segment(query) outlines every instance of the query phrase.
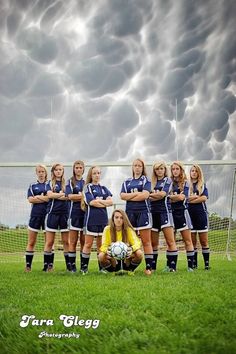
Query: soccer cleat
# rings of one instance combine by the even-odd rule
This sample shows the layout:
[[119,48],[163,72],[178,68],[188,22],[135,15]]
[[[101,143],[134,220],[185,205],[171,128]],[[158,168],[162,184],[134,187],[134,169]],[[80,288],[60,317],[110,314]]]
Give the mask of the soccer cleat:
[[169,268],[169,272],[175,272],[177,271],[173,268]]
[[209,266],[205,266],[204,270],[205,269],[206,270],[210,270],[210,267]]
[[31,267],[27,266],[26,266],[24,271],[27,272],[31,272]]
[[129,276],[134,276],[135,275],[134,271],[128,271],[127,274]]
[[45,263],[43,268],[42,271],[47,272],[48,268],[48,264]]
[[190,272],[194,272],[194,269],[190,267],[188,267],[187,271]]
[[53,272],[54,271],[53,266],[54,265],[48,265],[47,272]]
[[71,273],[76,273],[77,272],[77,268],[76,267],[72,267],[71,269]]
[[88,273],[88,269],[86,265],[85,268],[84,266],[81,270],[81,274],[83,275],[86,275]]
[[72,270],[71,263],[67,263],[66,266],[67,271],[71,271]]

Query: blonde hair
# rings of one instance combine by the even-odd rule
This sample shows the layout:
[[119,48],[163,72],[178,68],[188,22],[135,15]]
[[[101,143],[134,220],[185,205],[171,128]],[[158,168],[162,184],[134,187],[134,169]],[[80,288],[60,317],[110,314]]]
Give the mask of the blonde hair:
[[[94,168],[99,168],[100,170],[100,167],[95,165],[90,167],[87,173],[87,175],[85,183],[83,190],[83,191],[88,187],[86,186],[90,183],[92,183],[92,172]],[[84,199],[84,193],[82,193],[81,202],[81,209],[85,211],[86,211],[87,207]]]
[[61,189],[64,193],[65,189],[65,184],[64,171],[64,167],[63,165],[59,163],[56,163],[52,165],[51,170],[51,179],[52,189],[53,193],[55,191],[56,179],[54,172],[57,167],[60,166],[63,168],[63,173],[61,179]]
[[[179,185],[180,191],[183,191],[184,189],[184,185],[187,180],[187,178],[184,168],[184,164],[183,166],[182,162],[178,161],[174,161],[171,165],[171,177],[174,183]],[[178,181],[175,181],[172,171],[173,165],[175,165],[179,166],[180,169],[180,173]]]
[[76,183],[75,167],[77,165],[81,165],[83,168],[83,172],[84,174],[85,166],[85,165],[83,161],[81,160],[76,160],[73,165],[73,176],[71,178],[71,182],[73,187],[75,187]]
[[198,174],[197,183],[197,185],[196,186],[200,196],[203,192],[204,188],[204,179],[203,172],[201,168],[198,164],[193,164],[190,170],[190,194],[194,193],[193,192],[193,182],[191,176],[191,172],[192,168],[195,168]]
[[38,164],[37,166],[36,164],[35,170],[37,175],[37,169],[40,168],[44,169],[45,173],[45,181],[44,182],[48,181],[47,180],[47,175],[48,177],[47,171],[47,167],[43,164]]
[[167,166],[165,162],[163,161],[158,161],[153,164],[152,171],[152,177],[151,179],[152,191],[156,185],[157,181],[157,176],[155,170],[159,168],[161,166],[163,166],[165,168],[164,177],[168,177],[169,175]]
[[115,209],[112,214],[111,218],[109,222],[111,238],[111,242],[115,242],[117,241],[116,234],[117,233],[114,221],[114,217],[117,212],[121,214],[123,218],[122,233],[122,241],[125,243],[129,242],[128,241],[128,230],[129,228],[133,230],[134,230],[125,211],[121,209]]
[[147,174],[146,167],[144,161],[140,158],[138,158],[134,160],[132,166],[132,174],[134,178],[134,173],[133,168],[134,162],[137,161],[141,162],[142,166],[142,171],[141,175],[147,176]]

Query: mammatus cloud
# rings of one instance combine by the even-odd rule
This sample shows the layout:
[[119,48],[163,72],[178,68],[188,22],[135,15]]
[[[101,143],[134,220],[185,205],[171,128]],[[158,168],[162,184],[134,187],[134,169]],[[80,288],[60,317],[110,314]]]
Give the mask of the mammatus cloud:
[[88,161],[129,161],[139,154],[149,161],[160,159],[176,159],[177,140],[180,159],[189,161],[199,159],[235,159],[235,111],[236,107],[235,88],[236,73],[235,62],[236,49],[235,26],[236,4],[234,0],[214,0],[196,2],[191,0],[171,1],[115,0],[79,1],[73,0],[65,1],[8,0],[0,2],[0,78],[1,158],[2,162],[32,161],[72,161],[78,158]]

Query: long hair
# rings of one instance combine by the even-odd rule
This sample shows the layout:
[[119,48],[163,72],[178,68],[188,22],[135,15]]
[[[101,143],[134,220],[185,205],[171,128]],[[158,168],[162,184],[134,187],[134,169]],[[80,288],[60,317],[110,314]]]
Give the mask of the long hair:
[[55,163],[51,168],[51,179],[52,189],[53,193],[55,191],[56,179],[54,172],[57,167],[60,166],[63,168],[63,173],[61,179],[61,189],[64,193],[65,189],[65,184],[64,171],[64,167],[63,165],[59,163]]
[[[203,191],[204,187],[204,179],[203,172],[201,168],[198,164],[193,164],[190,170],[191,173],[192,168],[195,168],[198,174],[197,184],[196,186],[199,193],[199,195],[201,195]],[[190,173],[190,194],[194,193],[193,192],[193,182]]]
[[111,242],[115,242],[117,241],[116,234],[117,233],[114,221],[114,217],[116,212],[118,212],[122,215],[123,219],[123,223],[121,233],[122,231],[122,241],[125,243],[129,242],[128,241],[128,230],[130,227],[133,231],[134,230],[131,224],[125,211],[121,209],[115,209],[112,214],[109,224],[110,228],[111,240]]
[[45,173],[45,181],[44,182],[48,181],[47,180],[47,175],[48,177],[47,171],[47,167],[46,166],[42,164],[38,164],[37,166],[36,164],[35,170],[37,175],[37,169],[40,168],[44,169]]
[[166,163],[163,161],[158,161],[153,164],[152,173],[152,177],[151,179],[152,191],[156,185],[157,181],[157,176],[155,170],[162,166],[163,166],[165,170],[164,175],[164,177],[168,177],[169,173],[168,174],[168,169]]
[[73,167],[73,176],[71,177],[71,181],[72,187],[75,187],[76,183],[75,167],[77,165],[81,165],[83,168],[83,172],[84,174],[85,166],[85,165],[83,161],[82,160],[78,160],[74,162]]
[[141,175],[147,176],[147,174],[146,167],[144,161],[140,158],[138,158],[134,160],[132,166],[132,174],[134,178],[134,173],[133,168],[134,162],[137,161],[141,162],[142,166],[142,171]]
[[[171,165],[171,177],[173,181],[174,184],[177,184],[181,192],[184,190],[184,185],[187,180],[187,177],[182,162],[178,161],[174,161]],[[175,181],[172,171],[173,165],[176,165],[180,167],[180,174],[177,182],[176,179]]]
[[[100,170],[100,167],[95,165],[90,167],[87,173],[85,184],[83,190],[83,192],[84,192],[86,188],[89,183],[92,183],[92,172],[94,168],[99,168]],[[87,207],[84,199],[84,193],[83,194],[82,192],[81,203],[81,209],[85,211],[86,211]]]

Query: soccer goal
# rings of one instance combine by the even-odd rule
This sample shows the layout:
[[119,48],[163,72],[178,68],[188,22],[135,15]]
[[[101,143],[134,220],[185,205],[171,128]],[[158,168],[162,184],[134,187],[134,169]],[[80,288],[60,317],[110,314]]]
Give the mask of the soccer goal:
[[[24,163],[10,164],[0,163],[0,193],[1,197],[0,210],[0,261],[6,262],[11,261],[22,261],[25,251],[27,243],[28,233],[27,229],[31,206],[27,200],[27,191],[30,184],[36,180],[35,171],[35,164]],[[209,199],[207,203],[209,215],[209,243],[211,252],[226,256],[230,259],[236,255],[236,233],[235,190],[236,180],[235,173],[236,161],[197,161],[203,170],[205,179],[209,192]],[[113,194],[114,206],[109,208],[109,215],[111,215],[114,207],[125,208],[124,204],[119,197],[122,182],[127,178],[131,176],[131,162],[129,163],[100,163],[102,174],[102,183],[108,187]],[[43,231],[38,234],[35,252],[36,257],[42,258],[45,237]],[[66,180],[72,176],[72,167],[73,163],[64,163]],[[55,252],[61,253],[62,247],[59,232],[56,237],[55,245]],[[177,243],[180,250],[184,248],[180,235],[177,235]],[[163,236],[161,236],[160,243],[160,251],[165,250],[165,242]],[[152,164],[148,163],[146,167],[151,178]],[[187,175],[192,164],[188,162],[185,164]],[[86,166],[85,177],[91,164]],[[51,170],[48,165],[48,172]]]

